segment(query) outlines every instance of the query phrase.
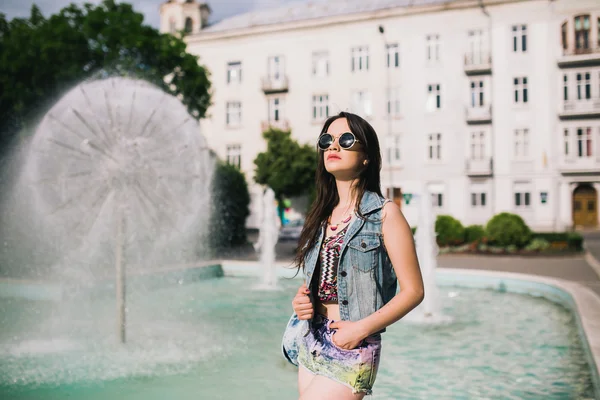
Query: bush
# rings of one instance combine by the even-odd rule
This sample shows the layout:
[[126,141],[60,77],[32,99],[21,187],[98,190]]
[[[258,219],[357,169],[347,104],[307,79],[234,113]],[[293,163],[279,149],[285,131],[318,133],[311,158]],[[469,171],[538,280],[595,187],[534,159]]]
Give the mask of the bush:
[[522,247],[526,245],[531,240],[532,232],[519,215],[504,212],[496,215],[486,224],[486,235],[491,244],[504,247],[511,245]]
[[223,163],[218,163],[215,169],[212,184],[212,196],[211,212],[209,226],[209,234],[207,241],[212,250],[217,251],[227,248],[239,245],[246,244],[247,240],[246,231],[246,219],[249,214],[250,197],[246,180],[244,175],[237,167]]
[[465,231],[460,221],[448,215],[438,215],[435,224],[435,231],[437,235],[437,243],[439,246],[458,245],[464,243]]
[[465,241],[468,243],[478,242],[482,240],[483,239],[485,235],[485,231],[482,225],[470,225],[465,228]]
[[550,243],[546,240],[542,238],[537,237],[532,239],[530,243],[525,247],[525,250],[532,251],[542,251],[547,249],[550,247]]

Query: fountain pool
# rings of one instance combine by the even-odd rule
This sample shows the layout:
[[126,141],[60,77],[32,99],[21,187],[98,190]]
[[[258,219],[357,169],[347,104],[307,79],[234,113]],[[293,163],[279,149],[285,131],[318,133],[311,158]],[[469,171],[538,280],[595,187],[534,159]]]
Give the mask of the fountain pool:
[[[180,280],[172,286],[154,287],[149,291],[131,290],[127,313],[131,340],[123,347],[114,338],[114,299],[110,290],[100,291],[86,299],[47,300],[4,297],[0,299],[0,397],[14,399],[49,399],[80,398],[90,399],[209,399],[255,398],[260,399],[296,399],[296,369],[284,361],[279,349],[282,332],[291,311],[290,302],[300,279],[279,279],[280,291],[255,290],[257,277],[243,276],[244,266],[225,269],[225,277],[188,282]],[[546,299],[498,290],[445,286],[439,286],[441,312],[451,318],[451,322],[435,325],[398,322],[384,336],[384,352],[372,399],[433,398],[576,399],[593,398],[593,377],[577,327],[576,319],[571,311]]]

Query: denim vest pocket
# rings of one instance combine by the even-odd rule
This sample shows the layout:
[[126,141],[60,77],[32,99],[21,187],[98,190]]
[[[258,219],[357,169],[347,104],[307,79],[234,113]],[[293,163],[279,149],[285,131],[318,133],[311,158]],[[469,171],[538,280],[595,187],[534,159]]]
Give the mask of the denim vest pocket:
[[350,240],[348,244],[349,250],[349,255],[352,262],[353,268],[359,271],[366,272],[372,271],[377,264],[378,259],[378,250],[382,244],[378,234],[360,233]]

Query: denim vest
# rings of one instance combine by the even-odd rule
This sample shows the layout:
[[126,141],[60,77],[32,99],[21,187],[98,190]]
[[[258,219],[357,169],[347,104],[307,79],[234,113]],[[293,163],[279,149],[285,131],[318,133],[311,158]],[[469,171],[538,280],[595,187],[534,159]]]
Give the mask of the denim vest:
[[[358,321],[372,314],[392,299],[396,293],[397,287],[397,279],[383,242],[382,227],[382,209],[384,204],[389,201],[372,192],[366,190],[359,206],[361,212],[365,219],[357,218],[351,223],[346,232],[340,252],[340,256],[337,273],[338,299],[340,310],[340,316],[342,320]],[[311,289],[312,278],[319,258],[319,251],[323,242],[325,225],[320,228],[320,235],[314,246],[308,251],[304,261],[304,272],[307,287]]]

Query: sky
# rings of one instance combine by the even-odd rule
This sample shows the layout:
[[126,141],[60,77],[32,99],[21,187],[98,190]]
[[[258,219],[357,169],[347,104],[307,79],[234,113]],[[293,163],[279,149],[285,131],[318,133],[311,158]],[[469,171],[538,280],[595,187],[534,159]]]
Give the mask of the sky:
[[[29,17],[32,4],[36,3],[45,16],[56,13],[61,9],[71,3],[82,4],[86,2],[97,4],[102,0],[37,0],[33,1],[27,0],[0,0],[0,13],[6,14],[9,20],[16,17]],[[212,8],[211,23],[225,18],[245,12],[289,3],[293,1],[308,1],[306,0],[204,0]],[[159,28],[159,7],[163,0],[118,0],[118,2],[126,2],[132,4],[135,10],[144,14],[146,23],[156,28]],[[203,0],[196,0],[200,2]]]

